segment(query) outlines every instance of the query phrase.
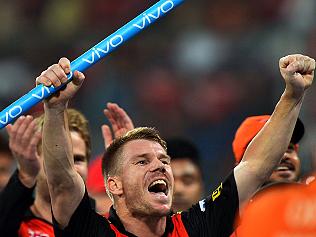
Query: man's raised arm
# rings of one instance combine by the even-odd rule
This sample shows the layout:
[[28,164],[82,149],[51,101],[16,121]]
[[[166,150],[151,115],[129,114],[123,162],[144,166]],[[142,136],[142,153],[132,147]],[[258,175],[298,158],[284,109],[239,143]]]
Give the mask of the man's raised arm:
[[315,67],[315,60],[303,55],[296,54],[287,56],[280,59],[279,64],[281,74],[286,84],[285,89],[270,119],[249,145],[240,164],[235,167],[234,171],[239,197],[240,204],[249,199],[254,192],[268,179],[274,169],[280,161],[289,144],[301,107],[306,90],[311,86],[313,80]]
[[[71,99],[80,87],[84,79],[84,75],[80,72],[76,71],[72,82],[68,83],[65,89],[61,90],[44,102],[44,107],[45,113],[42,138],[42,145],[45,169],[47,177],[53,212],[55,218],[62,228],[67,226],[71,216],[79,204],[84,194],[85,190],[84,183],[79,174],[75,171],[74,166],[73,150],[68,126],[66,109],[67,109],[69,99]],[[51,66],[36,79],[37,84],[42,84],[46,86],[52,86],[58,87],[67,82],[67,75],[70,71],[70,63],[68,59],[62,57],[58,63]]]

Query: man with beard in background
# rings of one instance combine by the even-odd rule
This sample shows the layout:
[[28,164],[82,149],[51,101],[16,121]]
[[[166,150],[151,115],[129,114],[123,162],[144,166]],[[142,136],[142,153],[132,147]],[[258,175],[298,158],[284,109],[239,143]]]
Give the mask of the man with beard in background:
[[175,137],[166,140],[167,144],[167,152],[171,159],[171,166],[174,178],[174,191],[172,205],[172,210],[175,212],[183,211],[189,209],[194,204],[198,203],[202,198],[204,187],[203,181],[202,170],[200,164],[200,159],[198,150],[194,143],[184,138]]

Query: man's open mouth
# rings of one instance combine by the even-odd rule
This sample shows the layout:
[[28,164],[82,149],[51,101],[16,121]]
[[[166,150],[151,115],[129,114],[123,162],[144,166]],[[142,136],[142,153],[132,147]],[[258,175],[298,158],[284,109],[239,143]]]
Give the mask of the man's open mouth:
[[154,181],[149,185],[148,190],[149,192],[154,193],[162,193],[167,196],[168,194],[168,186],[166,181],[162,179],[159,179]]
[[290,163],[281,163],[276,169],[276,171],[294,171],[295,169],[294,165]]

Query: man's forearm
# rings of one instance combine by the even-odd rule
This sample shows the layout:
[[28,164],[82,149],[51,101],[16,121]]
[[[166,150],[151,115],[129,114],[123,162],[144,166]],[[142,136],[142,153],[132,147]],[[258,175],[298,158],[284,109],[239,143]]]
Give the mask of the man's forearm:
[[72,149],[72,144],[70,139],[70,135],[68,126],[66,108],[61,107],[59,108],[49,108],[45,104],[45,113],[43,129],[43,150],[44,160],[47,176],[50,184],[52,183],[55,185],[62,185],[73,184],[71,175],[74,175],[74,169]]
[[69,101],[75,94],[83,83],[85,76],[80,72],[74,71],[72,81],[67,83],[67,76],[70,72],[70,61],[65,58],[61,58],[58,63],[51,66],[46,70],[42,72],[40,76],[36,80],[37,84],[42,84],[45,86],[51,86],[58,87],[64,84],[64,89],[45,100],[44,105],[45,112],[42,139],[42,147],[44,159],[44,167],[46,172],[53,213],[54,217],[63,228],[67,225],[73,213],[79,204],[84,194],[85,190],[84,184],[82,179],[75,169],[74,164],[73,150],[70,131],[67,119],[67,105]]
[[249,145],[244,155],[243,161],[249,162],[255,170],[258,177],[266,180],[271,174],[274,168],[280,161],[287,148],[294,130],[295,125],[300,111],[303,99],[295,99],[291,98],[284,93],[276,106],[274,111],[269,120]]
[[248,146],[241,162],[234,170],[238,189],[240,204],[249,199],[254,192],[267,180],[283,156],[286,150],[291,138],[299,113],[302,103],[303,98],[297,100],[288,97],[284,92],[269,120]]

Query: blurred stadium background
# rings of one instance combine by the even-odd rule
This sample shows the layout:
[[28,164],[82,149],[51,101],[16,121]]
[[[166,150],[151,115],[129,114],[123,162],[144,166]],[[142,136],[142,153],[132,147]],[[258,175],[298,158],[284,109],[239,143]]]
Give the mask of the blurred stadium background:
[[[266,0],[262,1],[248,0],[187,0],[183,5],[86,72],[87,80],[80,92],[71,104],[85,113],[90,122],[93,139],[93,156],[103,152],[103,142],[100,128],[103,123],[107,122],[102,112],[107,102],[117,102],[129,113],[137,126],[154,126],[159,129],[164,137],[182,136],[192,139],[200,149],[203,160],[204,173],[207,189],[215,186],[230,171],[234,164],[231,145],[235,131],[242,120],[249,115],[270,114],[283,91],[284,85],[278,69],[278,59],[288,54],[301,53],[316,58],[316,0]],[[72,60],[157,1],[124,0],[27,0],[1,0],[0,17],[0,102],[1,110],[34,87],[35,77],[48,66],[58,61],[60,57],[65,56]],[[303,172],[309,172],[313,167],[313,149],[315,157],[316,137],[316,89],[315,84],[306,97],[301,116],[306,128],[305,136],[301,144],[300,156],[303,161]]]

